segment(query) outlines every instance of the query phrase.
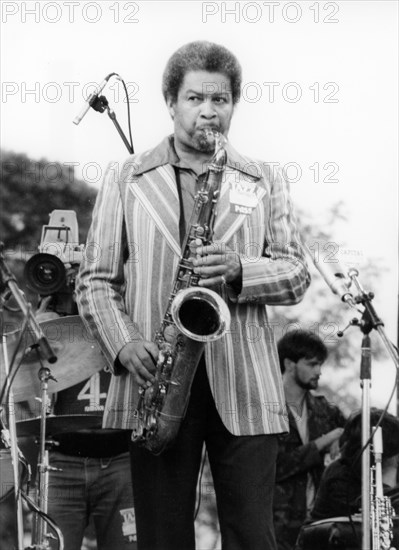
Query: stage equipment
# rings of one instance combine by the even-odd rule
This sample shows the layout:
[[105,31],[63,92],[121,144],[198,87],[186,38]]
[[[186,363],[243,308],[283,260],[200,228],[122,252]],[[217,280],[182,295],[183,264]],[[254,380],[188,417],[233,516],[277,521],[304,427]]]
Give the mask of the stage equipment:
[[73,291],[75,287],[75,281],[84,250],[84,245],[79,243],[79,234],[76,213],[71,210],[53,210],[50,215],[49,224],[42,227],[41,243],[38,247],[39,253],[32,256],[25,265],[24,274],[29,288],[41,296],[53,296],[52,307],[58,314],[70,315],[75,313],[75,304],[73,298]]
[[99,95],[106,85],[112,76],[116,75],[116,73],[109,73],[105,78],[100,84],[96,92],[91,94],[85,101],[83,106],[80,112],[73,121],[74,125],[78,125],[91,107],[92,107],[98,99]]
[[[63,549],[63,538],[60,530],[47,514],[49,465],[48,456],[51,441],[47,439],[47,432],[53,435],[73,431],[77,429],[98,427],[99,417],[75,415],[64,417],[49,416],[51,405],[50,393],[60,391],[83,381],[105,367],[105,361],[97,343],[86,329],[79,315],[61,317],[40,323],[36,321],[30,304],[26,302],[23,294],[16,285],[15,280],[1,257],[1,281],[2,303],[12,294],[24,315],[24,320],[20,328],[9,333],[3,334],[0,364],[0,404],[8,409],[8,429],[1,430],[3,442],[10,450],[14,479],[13,483],[17,514],[17,550],[24,550],[24,533],[22,511],[22,498],[34,512],[32,542],[28,550],[50,550],[50,539],[58,538],[58,549]],[[75,279],[82,256],[82,245],[77,245],[78,233],[76,214],[72,211],[56,211],[52,212],[49,225],[43,227],[40,252],[29,261],[26,272],[31,288],[45,296],[52,294],[65,295],[72,305]],[[39,443],[38,484],[36,503],[22,490],[21,464],[23,458],[17,444],[17,436],[36,435]],[[35,398],[40,402],[40,417],[15,423],[15,402]],[[59,357],[52,370],[43,364],[44,358],[53,363]],[[51,304],[55,307],[65,304],[65,300],[56,300]],[[9,362],[8,357],[10,353],[13,359]]]
[[362,550],[371,550],[371,537],[370,532],[371,504],[370,489],[371,485],[370,474],[370,457],[369,446],[376,430],[370,431],[370,405],[371,371],[372,358],[370,333],[373,329],[377,331],[394,363],[397,371],[399,367],[399,360],[397,350],[387,337],[383,327],[384,325],[382,321],[378,316],[376,311],[372,303],[374,296],[373,292],[366,292],[363,288],[359,280],[359,271],[353,267],[348,270],[348,276],[352,286],[357,290],[357,295],[355,295],[355,302],[363,306],[363,310],[361,319],[353,319],[350,323],[350,325],[358,326],[363,334],[361,349],[361,359],[360,374],[362,393],[362,495],[361,503],[362,515]]
[[305,246],[305,250],[322,277],[333,293],[340,297],[342,301],[351,306],[355,306],[355,302],[353,296],[349,290],[351,283],[344,267],[340,262],[337,256],[337,247],[336,243],[319,241],[309,241]]
[[[79,383],[106,367],[106,362],[97,342],[91,335],[79,315],[62,317],[39,323],[40,328],[58,357],[58,361],[52,366],[52,374],[53,378],[48,381],[48,393],[55,393]],[[13,379],[12,385],[14,396],[14,402],[19,402],[40,396],[40,382],[37,374],[40,367],[40,361],[35,346],[35,340],[31,333],[25,333],[17,350],[21,333],[19,329],[7,335],[9,353],[16,353],[16,362],[21,363]],[[4,362],[0,356],[0,388],[4,386],[6,376]],[[2,399],[3,404],[7,401],[5,394]]]
[[[90,95],[85,102],[81,112],[77,115],[73,121],[74,124],[78,125],[91,107],[96,111],[102,113],[106,110],[109,117],[113,123],[130,154],[134,154],[130,120],[130,107],[129,98],[126,85],[123,79],[116,73],[109,73],[99,86],[97,92]],[[114,77],[122,83],[125,91],[127,106],[128,123],[130,143],[125,136],[117,120],[115,112],[110,107],[107,98],[103,95],[99,95],[106,85],[111,77]]]
[[372,444],[374,459],[374,464],[371,469],[370,476],[370,497],[371,519],[371,544],[373,550],[392,550],[391,543],[393,536],[393,523],[394,511],[389,497],[383,495],[382,466],[383,445],[382,436],[382,428],[373,428],[373,440]]
[[[101,425],[102,415],[48,415],[46,415],[46,436],[53,436],[62,433],[67,433],[79,431],[79,430],[94,429],[98,428],[99,424]],[[40,431],[41,417],[36,417],[25,420],[21,420],[16,422],[17,433],[18,437],[29,436],[40,436]]]
[[[4,246],[1,242],[0,247],[0,301],[1,309],[0,314],[2,345],[5,379],[5,385],[1,389],[1,395],[7,395],[6,407],[0,409],[0,418],[2,419],[4,409],[7,413],[9,430],[2,429],[2,439],[5,446],[9,445],[12,459],[14,478],[14,491],[17,513],[17,550],[23,550],[24,544],[24,536],[22,506],[22,488],[20,484],[19,465],[20,452],[17,445],[17,439],[13,391],[11,383],[16,354],[13,354],[13,360],[9,363],[7,343],[7,337],[3,330],[4,324],[4,314],[3,309],[4,303],[12,294],[24,316],[24,323],[21,332],[21,337],[24,333],[25,329],[29,326],[37,352],[50,363],[54,363],[57,359],[56,355],[39,325],[33,315],[31,306],[26,300],[23,293],[18,286],[15,278],[7,266],[3,254]],[[40,371],[51,372],[48,368],[43,367]],[[43,546],[35,546],[38,550],[45,547],[42,540]],[[1,396],[0,403],[4,403]]]
[[[399,520],[396,516],[389,497],[383,495],[382,466],[382,457],[383,453],[382,442],[382,428],[373,428],[372,447],[374,463],[370,471],[370,525],[365,528],[370,528],[371,550],[394,550],[399,547]],[[323,519],[303,526],[299,538],[299,547],[303,550],[327,550],[331,549],[354,550],[360,550],[363,537],[363,523],[361,514],[354,514],[349,517],[336,517]]]
[[[358,550],[362,548],[361,544],[362,536],[362,521],[360,513],[349,518],[344,516],[323,519],[304,526],[301,533],[301,550]],[[399,548],[399,517],[395,516],[393,519],[393,548]],[[384,547],[377,547],[378,550],[383,550]]]
[[[313,241],[311,246],[306,247],[310,257],[332,291],[351,307],[356,309],[362,316],[351,320],[348,326],[358,326],[363,334],[361,349],[361,355],[360,376],[362,392],[362,403],[361,407],[362,423],[362,491],[361,495],[362,531],[362,550],[371,550],[370,524],[371,510],[370,490],[371,486],[370,479],[370,457],[369,446],[374,433],[370,431],[370,399],[371,377],[371,362],[372,358],[370,333],[373,329],[377,331],[394,363],[398,374],[399,364],[399,359],[397,350],[387,337],[383,328],[384,324],[377,314],[372,303],[374,296],[373,292],[365,292],[359,280],[359,272],[354,266],[346,270],[340,264],[337,257],[337,245],[333,243],[325,243]],[[336,245],[329,250],[327,245]],[[346,328],[338,335],[342,336]],[[311,249],[316,252],[312,254]],[[351,293],[349,289],[354,289]],[[358,306],[363,306],[362,310]]]

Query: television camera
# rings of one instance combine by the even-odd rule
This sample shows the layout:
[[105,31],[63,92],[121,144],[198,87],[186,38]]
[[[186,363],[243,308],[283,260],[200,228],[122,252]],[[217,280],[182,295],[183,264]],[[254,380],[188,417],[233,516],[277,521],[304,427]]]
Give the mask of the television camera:
[[62,315],[73,315],[77,313],[76,304],[73,297],[76,278],[83,253],[84,245],[79,243],[78,225],[76,212],[71,210],[53,210],[50,214],[49,224],[42,227],[41,241],[38,247],[39,251],[28,260],[25,266],[24,273],[28,288],[38,293],[41,297],[52,296],[52,300],[48,307]]

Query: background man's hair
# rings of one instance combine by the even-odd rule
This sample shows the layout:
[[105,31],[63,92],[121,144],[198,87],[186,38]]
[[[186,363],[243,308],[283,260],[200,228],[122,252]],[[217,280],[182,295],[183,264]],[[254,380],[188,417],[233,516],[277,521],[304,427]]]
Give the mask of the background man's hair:
[[326,360],[328,353],[326,346],[319,337],[310,331],[300,330],[293,330],[286,333],[279,341],[277,345],[281,371],[283,374],[285,370],[284,361],[285,359],[289,359],[296,363],[301,359],[309,359],[316,358],[322,363]]
[[226,47],[206,41],[196,41],[187,44],[178,49],[169,59],[163,74],[162,85],[162,91],[165,101],[170,98],[173,102],[177,100],[178,93],[183,81],[185,74],[190,71],[204,71],[212,73],[222,73],[230,79],[230,90],[232,94],[232,100],[234,104],[239,100],[242,78],[241,71],[241,67],[235,56]]

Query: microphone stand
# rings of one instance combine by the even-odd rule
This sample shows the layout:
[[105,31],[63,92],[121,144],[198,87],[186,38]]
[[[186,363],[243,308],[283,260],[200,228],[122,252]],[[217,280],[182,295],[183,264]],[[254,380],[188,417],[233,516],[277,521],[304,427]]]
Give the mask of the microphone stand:
[[375,295],[371,292],[366,293],[362,287],[358,279],[359,272],[352,267],[348,272],[349,277],[356,287],[359,293],[355,299],[356,303],[361,303],[364,307],[364,309],[361,320],[353,319],[350,324],[359,326],[363,336],[361,347],[361,365],[360,374],[362,393],[362,404],[361,408],[362,420],[362,485],[361,498],[362,520],[362,550],[371,550],[370,521],[370,453],[365,451],[365,447],[370,444],[370,399],[371,377],[371,342],[369,334],[373,329],[377,331],[381,338],[397,369],[399,365],[398,355],[393,345],[388,338],[383,328],[383,322],[378,316],[372,302]]
[[35,341],[35,345],[41,350],[45,358],[51,363],[57,362],[57,358],[41,328],[33,316],[31,306],[26,300],[22,292],[16,283],[16,279],[9,269],[3,257],[4,244],[0,242],[0,283],[1,309],[0,313],[1,331],[5,369],[5,383],[6,391],[5,395],[8,395],[8,406],[9,412],[8,417],[10,436],[11,455],[13,467],[14,487],[17,510],[17,535],[18,545],[17,550],[23,550],[24,538],[21,490],[19,483],[19,450],[17,444],[17,434],[13,393],[9,377],[10,376],[6,336],[3,332],[3,322],[4,316],[2,304],[11,293],[25,317],[30,328]]
[[50,519],[47,515],[48,509],[48,498],[49,472],[57,469],[49,465],[49,448],[54,442],[46,440],[46,423],[49,406],[48,385],[49,380],[57,381],[52,375],[50,370],[42,365],[38,374],[40,380],[41,392],[41,405],[40,428],[38,464],[37,466],[38,480],[38,496],[37,503],[39,512],[36,514],[32,532],[32,543],[28,550],[50,550],[50,539],[55,537],[47,531],[46,526],[49,525],[55,530],[59,543],[58,550],[63,550],[64,546],[64,538],[61,531]]
[[[20,489],[19,463],[19,450],[17,444],[16,423],[15,419],[14,396],[10,383],[9,376],[9,362],[6,335],[3,330],[4,324],[4,316],[3,303],[4,297],[2,296],[0,305],[1,333],[4,364],[5,384],[6,391],[5,395],[8,395],[8,415],[9,433],[1,420],[2,431],[1,437],[5,446],[10,448],[11,458],[13,470],[14,492],[16,508],[17,524],[17,550],[23,550],[24,540],[23,514],[21,488]],[[2,416],[3,407],[0,403],[0,415]]]
[[134,153],[133,147],[131,146],[123,132],[123,131],[116,118],[115,112],[109,107],[109,103],[106,97],[103,94],[102,96],[98,96],[91,101],[90,106],[96,111],[102,113],[107,109],[107,113],[109,117],[112,121],[115,127],[124,143],[130,154]]

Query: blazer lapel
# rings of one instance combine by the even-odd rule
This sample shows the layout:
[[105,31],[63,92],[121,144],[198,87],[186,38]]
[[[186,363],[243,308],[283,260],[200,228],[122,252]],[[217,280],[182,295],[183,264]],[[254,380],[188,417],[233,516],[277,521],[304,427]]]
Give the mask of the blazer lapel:
[[169,165],[163,165],[155,169],[144,173],[134,179],[134,181],[129,183],[129,187],[134,196],[141,204],[153,221],[171,248],[177,255],[181,255],[181,248],[179,242],[179,222],[180,208],[173,167]]

